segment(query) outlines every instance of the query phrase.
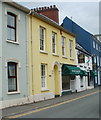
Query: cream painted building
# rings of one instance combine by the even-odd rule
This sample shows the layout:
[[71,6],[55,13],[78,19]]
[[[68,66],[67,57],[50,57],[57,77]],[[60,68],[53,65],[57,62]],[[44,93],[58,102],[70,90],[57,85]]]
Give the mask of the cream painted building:
[[54,98],[56,96],[61,96],[63,91],[62,86],[62,65],[65,64],[73,66],[71,65],[76,65],[76,61],[75,40],[75,35],[69,32],[62,27],[58,24],[52,20],[47,17],[43,15],[33,11],[31,15],[29,17],[29,54],[30,78],[30,94],[32,98],[33,101],[37,101]]

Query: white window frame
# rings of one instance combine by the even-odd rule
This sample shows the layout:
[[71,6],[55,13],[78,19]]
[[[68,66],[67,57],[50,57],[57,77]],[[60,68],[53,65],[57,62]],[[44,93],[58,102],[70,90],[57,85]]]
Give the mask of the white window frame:
[[56,54],[56,33],[54,32],[52,32],[52,53],[55,54]]
[[66,38],[63,36],[61,37],[62,41],[62,56],[65,57],[66,57]]
[[73,41],[71,40],[69,40],[69,44],[70,52],[70,58],[74,57],[73,56]]
[[100,67],[101,65],[101,56],[100,58]]
[[97,63],[96,56],[94,56],[94,63],[96,64]]
[[98,50],[98,43],[96,43],[96,50]]
[[[47,78],[46,73],[47,75],[46,70],[46,64],[43,64],[42,62],[41,67],[41,86],[42,90],[45,90],[47,88],[46,83],[46,76]],[[42,71],[42,67],[43,65],[43,69]]]
[[93,48],[95,48],[95,41],[93,41]]
[[9,40],[8,41],[6,36],[6,42],[15,44],[19,45],[18,36],[18,21],[19,23],[21,19],[20,16],[19,12],[18,12],[15,10],[11,8],[5,8],[5,12],[6,20],[7,22],[7,13],[9,12],[16,15],[16,41]]
[[[16,90],[9,91],[9,87],[10,86],[8,86],[8,90],[7,90],[9,95],[10,92],[11,94],[14,93],[19,93],[19,89],[18,78],[18,63],[13,61],[8,61],[7,64],[7,75],[8,77],[9,76],[8,72],[8,63],[15,63],[16,65],[16,72],[15,70],[16,74]],[[8,78],[8,85],[9,85],[9,81],[9,77],[6,78]]]
[[[46,52],[45,51],[45,28],[41,26],[40,27],[40,51]],[[41,34],[41,28],[43,30],[43,34]]]
[[97,56],[97,64],[99,67],[99,56]]

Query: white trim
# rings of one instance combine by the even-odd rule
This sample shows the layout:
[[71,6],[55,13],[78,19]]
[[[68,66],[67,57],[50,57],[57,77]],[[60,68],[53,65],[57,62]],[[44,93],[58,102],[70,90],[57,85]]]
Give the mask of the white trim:
[[51,54],[54,56],[58,57],[60,56],[54,53]]
[[42,92],[44,91],[48,91],[50,90],[46,88],[42,88],[41,92],[42,90]]
[[19,12],[18,12],[12,8],[5,8],[5,14],[7,17],[7,12],[10,12],[18,16],[18,20],[20,21],[20,16]]
[[[19,44],[18,37],[18,21],[20,21],[20,14],[18,12],[11,8],[5,8],[6,21],[6,27],[7,25],[7,12],[10,12],[16,15],[16,42],[14,42],[10,40],[7,39],[7,35],[6,36],[6,41],[8,42],[9,40],[9,43],[14,43]],[[5,33],[7,34],[7,32]],[[7,30],[6,29],[6,31],[7,31]]]
[[14,44],[19,45],[19,42],[12,41],[10,40],[6,40],[6,42]]
[[62,86],[61,82],[61,78],[62,80],[61,75],[61,68],[59,63],[58,62],[54,62],[52,68],[52,81],[53,85],[52,83],[53,87],[53,91],[55,96],[55,86],[54,73],[54,66],[57,65],[59,74],[59,85],[60,95],[61,97],[61,90],[62,92],[61,87],[62,87],[61,84]]
[[6,94],[11,95],[16,94],[20,94],[20,91],[15,91],[17,92],[9,92]]
[[47,54],[49,53],[42,50],[40,50],[40,53]]
[[[20,92],[19,83],[19,72],[18,68],[20,68],[19,65],[20,67],[19,63],[21,63],[16,59],[8,59],[8,61],[7,59],[5,63],[6,69],[6,74],[7,86],[7,94],[18,94]],[[17,91],[12,92],[8,92],[8,72],[7,63],[9,62],[13,62],[17,63]]]

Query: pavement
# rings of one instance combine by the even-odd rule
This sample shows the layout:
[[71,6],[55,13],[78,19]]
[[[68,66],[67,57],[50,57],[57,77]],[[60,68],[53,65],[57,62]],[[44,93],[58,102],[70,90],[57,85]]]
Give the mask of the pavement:
[[83,96],[87,94],[89,94],[98,90],[99,90],[99,87],[96,87],[96,88],[88,90],[82,91],[83,92],[74,93],[67,95],[63,95],[65,96],[58,97],[48,100],[39,102],[33,103],[22,105],[12,107],[6,108],[5,107],[2,111],[2,115],[4,119],[6,116],[6,118],[13,115],[17,115],[23,113],[29,112],[30,111],[35,110],[46,107],[57,104],[58,103],[64,102],[65,101],[70,100]]

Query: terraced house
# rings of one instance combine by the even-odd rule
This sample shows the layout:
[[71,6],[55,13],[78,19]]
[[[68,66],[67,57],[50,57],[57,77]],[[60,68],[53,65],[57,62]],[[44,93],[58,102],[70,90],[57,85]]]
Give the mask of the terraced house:
[[0,2],[0,43],[0,109],[3,108],[11,106],[16,105],[22,104],[28,102],[28,95],[29,97],[28,88],[28,72],[27,65],[28,67],[27,52],[27,42],[28,38],[26,33],[28,33],[27,30],[27,15],[29,12],[29,10],[15,3],[11,2]]
[[61,96],[61,95],[72,91],[72,84],[71,80],[75,80],[77,78],[74,76],[82,74],[80,68],[76,67],[76,59],[75,40],[75,35],[70,32],[69,32],[59,25],[58,20],[59,22],[58,15],[58,10],[55,5],[53,6],[48,7],[44,7],[37,9],[33,9],[32,12],[29,17],[29,53],[30,63],[29,61],[30,67],[30,91],[31,97],[34,101],[38,101],[53,98],[56,96]]

